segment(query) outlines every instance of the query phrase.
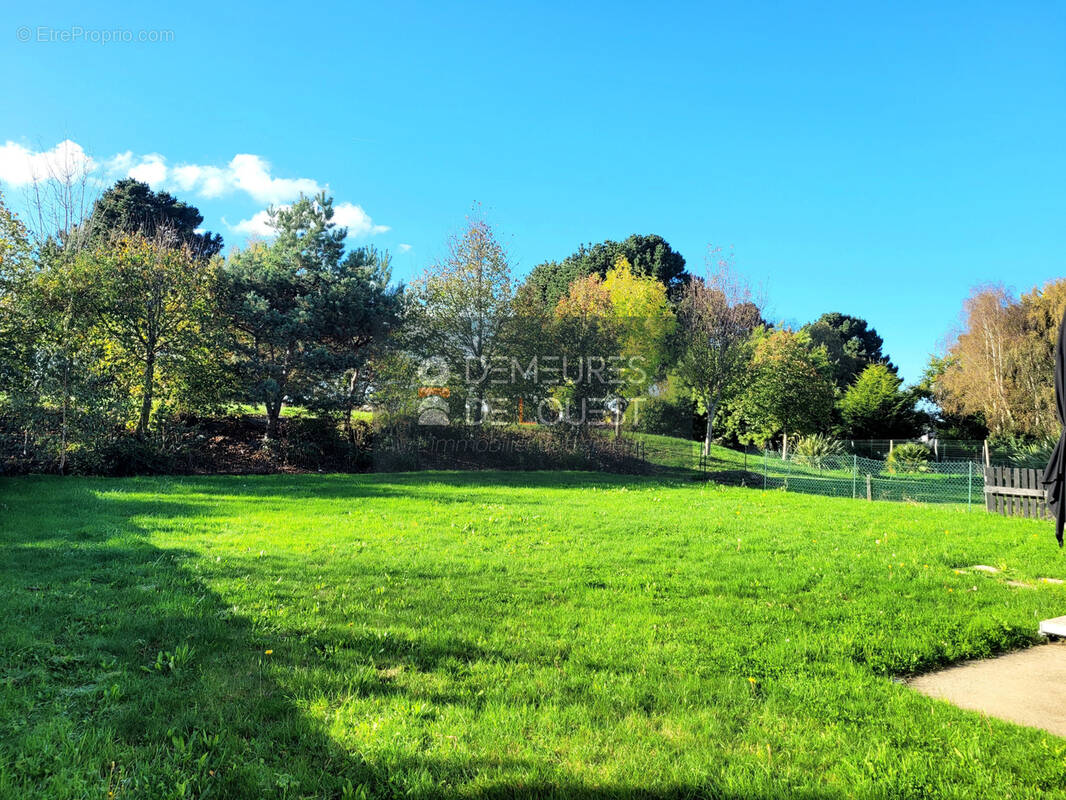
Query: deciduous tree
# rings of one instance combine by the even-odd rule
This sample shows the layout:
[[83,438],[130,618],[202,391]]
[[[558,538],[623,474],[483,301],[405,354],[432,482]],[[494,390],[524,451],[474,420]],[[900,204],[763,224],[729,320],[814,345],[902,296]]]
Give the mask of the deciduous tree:
[[1054,410],[1053,365],[1054,338],[1066,304],[1066,279],[1059,279],[1018,298],[999,285],[975,289],[964,305],[964,319],[960,330],[950,344],[938,375],[933,376],[933,394],[946,413],[957,415],[981,415],[993,435],[1042,437],[1058,432]]
[[831,377],[831,368],[824,347],[814,347],[806,333],[785,329],[770,331],[761,328],[755,338],[750,369],[745,376],[745,387],[738,397],[736,411],[743,420],[744,432],[741,438],[750,441],[765,441],[779,434],[783,436],[782,453],[788,455],[788,435],[812,433],[827,428],[834,401],[834,388]]
[[549,261],[534,267],[520,291],[526,300],[550,308],[554,307],[562,296],[566,294],[574,280],[595,274],[604,279],[620,258],[625,258],[634,274],[653,278],[662,284],[673,301],[679,298],[682,288],[689,278],[685,268],[685,260],[662,236],[635,234],[620,242],[609,240],[593,245],[582,245],[577,251],[561,261]]
[[138,437],[143,437],[147,431],[161,378],[164,385],[180,371],[189,369],[189,359],[201,349],[214,315],[213,297],[215,265],[199,258],[185,245],[174,246],[174,236],[159,228],[151,238],[141,234],[122,235],[80,255],[73,266],[73,279],[84,287],[85,311],[105,341],[115,362],[135,372],[140,399],[136,430]]
[[440,359],[447,364],[451,380],[465,385],[466,399],[481,398],[496,358],[502,356],[507,327],[514,315],[514,293],[508,256],[490,224],[475,211],[462,232],[449,238],[446,256],[434,263],[412,287],[408,319],[410,347],[425,359]]
[[0,392],[9,391],[22,375],[26,366],[28,335],[32,329],[32,312],[27,302],[36,269],[33,249],[26,227],[16,215],[9,210],[0,193]]
[[681,341],[681,351],[675,372],[707,417],[704,452],[708,452],[713,435],[714,419],[723,400],[737,388],[739,380],[747,368],[750,354],[747,344],[752,332],[762,322],[759,306],[754,300],[749,286],[733,271],[731,262],[717,247],[711,250],[709,262],[714,265],[707,278],[691,280],[684,285],[678,307],[679,332]]
[[551,394],[565,409],[567,419],[582,431],[586,431],[590,423],[602,421],[608,412],[607,403],[619,393],[620,376],[609,367],[609,359],[620,351],[620,323],[615,314],[610,293],[599,275],[593,274],[573,282],[568,292],[557,304],[551,338],[562,361],[562,373]]

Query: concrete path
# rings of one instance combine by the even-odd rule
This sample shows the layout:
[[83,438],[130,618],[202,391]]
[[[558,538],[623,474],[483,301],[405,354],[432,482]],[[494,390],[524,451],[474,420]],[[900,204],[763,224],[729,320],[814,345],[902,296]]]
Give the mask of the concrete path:
[[958,706],[1022,725],[1043,729],[1059,736],[1066,737],[1066,640],[1036,646],[996,658],[969,662],[937,672],[920,676],[907,682],[909,686],[929,696],[949,701]]

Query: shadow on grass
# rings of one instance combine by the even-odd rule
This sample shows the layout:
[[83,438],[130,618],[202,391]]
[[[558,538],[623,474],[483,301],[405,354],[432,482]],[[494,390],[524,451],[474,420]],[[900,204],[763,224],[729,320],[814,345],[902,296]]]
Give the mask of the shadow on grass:
[[[243,491],[279,497],[295,482],[307,488],[308,477],[296,478],[182,480],[183,490],[208,494],[186,500],[167,494],[151,499],[112,490],[121,486],[149,489],[136,483],[51,481],[47,492],[12,494],[13,483],[1,484],[0,637],[0,795],[55,798],[93,796],[258,798],[279,797],[471,796],[454,788],[502,768],[529,776],[529,783],[513,781],[487,785],[472,794],[490,798],[586,797],[601,798],[733,797],[711,785],[647,791],[623,787],[596,787],[559,777],[555,765],[514,760],[495,752],[455,758],[366,755],[345,748],[307,714],[293,694],[291,678],[335,644],[312,630],[289,631],[292,647],[262,623],[230,606],[200,575],[203,554],[153,545],[147,523],[201,516],[234,490],[229,481],[241,480]],[[468,661],[504,658],[461,640],[429,645],[407,638],[353,635],[344,644],[357,661],[370,665],[370,677],[356,689],[363,694],[388,694],[403,691],[375,674],[375,665],[407,663],[426,669],[448,660]],[[404,494],[416,475],[373,490],[356,479],[325,478],[314,481],[317,496],[367,496],[372,492]],[[352,691],[352,679],[326,667],[311,676],[325,693]],[[616,485],[622,478],[568,474],[549,481],[555,485]],[[450,474],[433,478],[454,485],[473,485],[485,476]],[[507,475],[510,485],[545,485],[529,476]]]
[[[92,484],[102,492],[115,491],[115,499],[127,503],[124,493],[156,492],[150,513],[158,517],[164,504],[173,504],[165,515],[179,515],[185,512],[209,516],[225,512],[223,501],[237,496],[263,503],[287,504],[305,499],[317,500],[408,499],[449,503],[480,502],[479,495],[496,495],[500,488],[529,489],[597,489],[636,488],[658,485],[663,476],[643,476],[581,471],[432,471],[364,474],[288,474],[159,478],[92,478]],[[0,479],[0,494],[5,480],[11,482],[26,481],[26,485],[59,486],[62,480],[52,477]],[[435,486],[466,490],[462,492],[437,492]],[[508,503],[522,503],[521,496],[508,496]],[[130,515],[142,513],[131,508]],[[539,497],[531,502],[543,502]]]
[[[252,621],[234,612],[187,567],[190,552],[153,546],[135,519],[203,514],[205,505],[165,499],[143,501],[102,494],[65,483],[54,485],[50,496],[66,509],[75,508],[79,527],[57,531],[55,522],[75,515],[34,514],[2,487],[9,524],[1,524],[0,611],[5,621],[0,639],[0,794],[59,797],[92,796],[189,796],[262,797],[280,794],[322,772],[323,765],[344,763],[347,783],[365,782],[374,778],[370,766],[356,763],[298,713],[274,677],[292,666],[264,651],[271,649]],[[326,775],[319,783],[326,796],[339,795],[346,783]]]

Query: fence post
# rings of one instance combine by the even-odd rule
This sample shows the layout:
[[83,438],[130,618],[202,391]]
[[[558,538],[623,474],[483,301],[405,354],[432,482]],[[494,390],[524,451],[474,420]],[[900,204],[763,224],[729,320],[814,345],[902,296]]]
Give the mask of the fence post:
[[857,495],[857,457],[853,452],[853,499],[855,499]]
[[972,507],[972,494],[973,472],[973,463],[971,460],[968,464],[968,511],[970,511]]
[[872,502],[872,476],[868,473],[866,476],[866,482],[867,500]]
[[768,451],[764,447],[763,454],[763,489],[765,490],[767,487],[767,471],[768,467],[767,460],[767,455]]

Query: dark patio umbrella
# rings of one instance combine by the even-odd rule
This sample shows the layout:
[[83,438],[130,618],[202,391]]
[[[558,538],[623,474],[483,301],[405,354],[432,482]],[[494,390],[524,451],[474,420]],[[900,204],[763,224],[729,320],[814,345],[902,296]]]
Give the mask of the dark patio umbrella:
[[1056,537],[1060,546],[1063,546],[1064,519],[1066,521],[1066,504],[1063,497],[1066,492],[1066,313],[1060,326],[1055,353],[1055,370],[1054,374],[1057,416],[1064,428],[1042,477],[1042,481],[1047,491],[1048,506],[1056,518]]

